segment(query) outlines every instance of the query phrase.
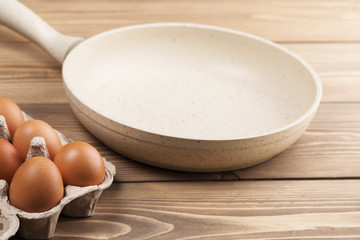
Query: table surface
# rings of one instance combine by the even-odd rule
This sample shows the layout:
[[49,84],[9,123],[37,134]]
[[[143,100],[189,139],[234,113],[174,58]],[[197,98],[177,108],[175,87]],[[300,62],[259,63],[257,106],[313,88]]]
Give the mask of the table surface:
[[62,85],[61,68],[56,62],[38,47],[21,36],[0,25],[0,96],[12,99],[26,112],[35,118],[42,119],[72,139],[91,143],[110,161],[116,166],[117,174],[111,187],[103,192],[93,217],[84,219],[60,218],[56,230],[54,239],[259,239],[360,239],[360,135],[360,1],[348,0],[242,0],[201,0],[109,0],[105,1],[91,0],[23,0],[22,2],[33,10],[60,32],[85,38],[110,29],[136,24],[154,22],[190,22],[215,25],[247,32],[275,41],[301,56],[311,64],[320,77],[323,85],[323,98],[317,114],[305,134],[291,147],[279,155],[259,165],[245,169],[228,172],[204,173],[188,173],[171,171],[144,165],[117,154],[107,148],[82,127],[71,111]]

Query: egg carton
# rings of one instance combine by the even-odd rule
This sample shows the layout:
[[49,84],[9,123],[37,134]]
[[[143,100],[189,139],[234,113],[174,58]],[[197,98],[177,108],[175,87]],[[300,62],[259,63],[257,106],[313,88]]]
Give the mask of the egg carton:
[[[27,239],[47,239],[53,237],[58,220],[60,214],[70,217],[88,217],[93,215],[96,204],[102,192],[112,184],[115,173],[115,166],[103,158],[105,166],[105,177],[103,182],[99,185],[82,187],[74,186],[66,186],[64,196],[61,200],[58,205],[45,212],[37,213],[29,213],[21,210],[10,205],[8,197],[8,190],[9,186],[5,180],[0,180],[0,239],[7,239],[18,232],[21,237]],[[57,133],[63,145],[64,145],[72,141],[71,139],[67,138],[61,133],[56,130]],[[26,121],[32,119],[32,118],[25,113],[23,113]]]
[[[0,208],[0,239],[7,239],[12,236],[15,235],[19,227],[19,219],[14,215],[7,212],[5,208],[4,209]],[[0,180],[0,187],[1,189],[5,188],[6,181],[2,180]]]

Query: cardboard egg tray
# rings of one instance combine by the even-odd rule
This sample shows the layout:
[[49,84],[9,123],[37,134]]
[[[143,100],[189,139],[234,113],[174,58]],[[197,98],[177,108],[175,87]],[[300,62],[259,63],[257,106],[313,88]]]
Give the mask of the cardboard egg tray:
[[[10,205],[7,194],[9,186],[5,180],[0,180],[0,239],[7,239],[19,232],[20,236],[26,239],[47,239],[53,237],[57,222],[60,214],[70,217],[88,217],[93,215],[96,204],[103,190],[107,188],[112,184],[115,173],[115,167],[103,158],[105,165],[105,178],[102,184],[94,186],[81,187],[73,186],[69,186],[65,187],[65,193],[60,203],[48,211],[39,213],[29,213],[16,208]],[[56,130],[63,145],[64,145],[72,141]],[[27,114],[23,113],[26,121],[32,119]]]
[[[7,208],[0,208],[0,239],[7,239],[12,236],[16,233],[19,227],[19,219],[14,215],[7,212]],[[2,180],[0,180],[0,189],[2,189],[6,188],[5,183],[6,185],[6,181]],[[0,197],[3,198],[3,196],[4,192],[0,192]]]

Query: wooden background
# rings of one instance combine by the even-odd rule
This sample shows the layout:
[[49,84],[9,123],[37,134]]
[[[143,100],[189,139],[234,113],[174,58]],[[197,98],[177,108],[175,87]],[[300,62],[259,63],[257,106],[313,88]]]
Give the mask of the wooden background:
[[360,0],[223,0],[36,0],[22,0],[24,4],[31,8],[51,25],[62,33],[86,38],[98,33],[115,28],[136,24],[155,22],[189,22],[215,25],[247,32],[272,40],[288,48],[308,61],[320,76],[323,86],[323,98],[317,114],[307,131],[292,147],[270,160],[254,167],[236,171],[200,174],[169,171],[140,164],[117,154],[105,147],[84,129],[71,112],[63,89],[60,66],[37,46],[7,28],[0,26],[0,96],[9,98],[18,103],[23,110],[32,116],[47,122],[70,138],[91,143],[109,160],[116,165],[117,173],[114,184],[101,195],[94,217],[83,219],[60,218],[54,239],[360,239],[360,28]]

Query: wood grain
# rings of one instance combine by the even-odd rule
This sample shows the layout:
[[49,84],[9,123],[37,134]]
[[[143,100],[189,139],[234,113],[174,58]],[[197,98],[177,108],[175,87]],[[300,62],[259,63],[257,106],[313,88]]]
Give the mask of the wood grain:
[[359,182],[355,180],[331,180],[329,181],[261,181],[227,182],[173,183],[137,183],[115,184],[109,189],[105,191],[100,199],[93,217],[85,219],[60,218],[55,234],[55,239],[173,239],[360,239],[360,224],[358,220],[360,216],[360,201]]
[[[83,240],[88,239],[129,239],[133,240],[142,239],[258,239],[266,240],[271,239],[360,239],[360,224],[358,220],[360,216],[360,193],[358,180],[312,180],[298,181],[251,181],[229,182],[197,182],[115,183],[108,189],[104,191],[97,205],[94,216],[87,218],[70,218],[60,217],[56,228],[54,240],[67,239]],[[22,238],[17,236],[11,240]]]
[[[327,42],[332,41],[360,41],[360,32],[356,30],[360,28],[360,5],[358,1],[350,0],[337,1],[333,0],[307,0],[303,1],[275,0],[270,1],[266,0],[226,0],[222,1],[210,0],[204,1],[182,0],[171,0],[167,1],[161,0],[111,0],[105,1],[89,0],[83,1],[61,0],[54,0],[50,2],[43,0],[23,0],[22,2],[32,9],[58,30],[67,34],[88,37],[103,31],[128,25],[155,22],[190,22],[214,25],[236,29],[258,35],[276,41],[286,42],[313,41]],[[4,35],[0,34],[0,38],[10,40],[18,39],[11,32]]]

